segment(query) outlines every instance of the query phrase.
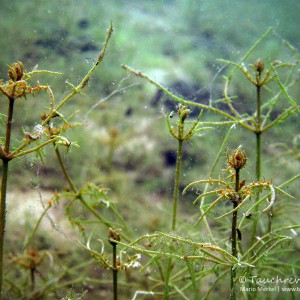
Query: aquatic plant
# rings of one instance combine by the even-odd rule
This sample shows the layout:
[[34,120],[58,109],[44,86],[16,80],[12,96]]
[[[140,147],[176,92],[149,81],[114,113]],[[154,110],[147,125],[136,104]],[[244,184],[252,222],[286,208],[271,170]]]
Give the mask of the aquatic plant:
[[[282,225],[273,218],[273,212],[280,204],[277,200],[278,194],[286,200],[294,198],[283,189],[300,178],[300,173],[282,183],[277,185],[262,175],[261,169],[265,162],[262,158],[262,136],[270,129],[276,127],[299,110],[299,106],[288,92],[297,80],[293,75],[298,62],[290,63],[259,59],[250,66],[250,72],[245,66],[245,61],[254,50],[272,31],[268,30],[249,51],[239,63],[221,60],[224,65],[232,67],[225,79],[224,97],[205,105],[200,102],[189,101],[172,93],[159,83],[146,75],[127,66],[123,66],[128,72],[149,81],[178,103],[177,113],[167,113],[165,127],[178,144],[172,184],[174,193],[170,203],[164,202],[158,209],[151,198],[150,205],[145,208],[135,201],[129,208],[123,204],[120,210],[116,203],[121,197],[127,204],[131,198],[143,198],[137,186],[127,194],[122,191],[113,173],[116,167],[113,163],[118,147],[123,143],[130,142],[130,137],[122,138],[114,119],[109,126],[109,139],[101,141],[108,147],[103,174],[111,181],[111,191],[105,186],[89,181],[79,185],[72,177],[61,151],[77,145],[65,137],[64,132],[81,123],[71,123],[72,117],[63,116],[61,109],[74,95],[80,93],[87,84],[92,73],[103,59],[112,31],[110,26],[103,49],[93,67],[77,86],[71,85],[72,91],[56,106],[51,88],[45,85],[31,86],[31,76],[41,74],[38,70],[26,73],[19,62],[10,67],[9,74],[11,80],[1,86],[2,92],[10,101],[42,91],[48,91],[50,98],[49,111],[43,114],[41,123],[32,130],[24,133],[24,140],[12,150],[10,146],[13,108],[10,104],[8,116],[0,115],[6,121],[6,136],[3,140],[0,155],[3,162],[2,181],[5,177],[1,203],[5,204],[8,164],[10,160],[32,153],[43,159],[43,147],[52,144],[58,165],[67,185],[63,191],[56,191],[46,204],[42,213],[24,243],[23,254],[15,254],[11,261],[31,278],[23,284],[8,282],[9,287],[18,297],[37,298],[55,294],[61,288],[79,283],[83,286],[103,286],[113,294],[114,299],[144,296],[168,299],[207,299],[221,280],[226,279],[220,287],[221,293],[228,293],[233,300],[241,295],[238,284],[244,288],[254,285],[250,279],[253,273],[270,275],[276,269],[283,277],[297,269],[296,260],[291,263],[280,261],[282,253],[286,255],[293,245],[293,232],[300,227],[297,221]],[[43,285],[38,286],[36,274],[43,262],[48,258],[52,261],[54,254],[51,250],[34,248],[34,242],[42,220],[51,209],[63,205],[65,215],[73,226],[78,229],[82,238],[76,252],[90,255],[92,259],[76,260],[73,267],[66,266],[52,278],[47,277]],[[209,156],[217,152],[207,175],[199,172],[197,179],[188,184],[181,179],[184,166],[183,148],[196,139],[203,140],[199,134],[220,126],[230,126],[225,137],[216,139]],[[230,85],[238,70],[256,90],[256,106],[249,112],[239,111],[235,106],[235,97],[230,95]],[[250,170],[252,149],[241,146],[232,151],[225,148],[235,143],[243,144],[244,140],[232,140],[238,126],[254,134],[256,138],[256,175],[244,172],[245,167]],[[149,218],[148,209],[161,211],[159,218],[166,220],[166,228],[155,222],[149,231],[138,220]],[[101,270],[110,273],[111,280],[87,276],[84,270],[95,261]],[[191,214],[181,211],[183,201],[188,202],[192,195],[195,204],[200,203],[198,209],[194,206]],[[264,214],[268,214],[268,227],[262,226],[258,235],[257,222]],[[271,115],[281,98],[286,99],[282,113]],[[279,71],[286,68],[290,70],[287,82],[282,83]],[[212,112],[223,119],[205,121],[206,111]],[[271,90],[274,96],[268,100],[263,100],[261,91],[265,89]],[[201,109],[199,116],[193,119],[190,112],[193,106]],[[297,150],[297,139],[291,150]],[[238,280],[242,276],[247,279],[244,283]],[[134,215],[130,214],[129,209],[134,210]],[[131,274],[138,274],[134,279]],[[276,86],[269,87],[270,82]],[[288,155],[291,149],[287,147]]]

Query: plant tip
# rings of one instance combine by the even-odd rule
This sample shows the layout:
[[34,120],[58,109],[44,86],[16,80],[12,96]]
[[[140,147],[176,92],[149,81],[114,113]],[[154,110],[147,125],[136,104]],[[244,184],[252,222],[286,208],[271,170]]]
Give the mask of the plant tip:
[[227,157],[228,163],[233,169],[238,170],[242,169],[246,164],[247,160],[247,158],[246,154],[242,149],[241,151],[241,147],[237,148],[239,149],[234,150],[231,156],[229,156],[228,150],[227,153]]
[[262,73],[265,67],[264,61],[263,60],[259,58],[254,65],[255,68],[257,72]]
[[19,61],[16,61],[18,62],[12,64],[9,68],[8,75],[14,82],[17,81],[21,80],[22,76],[23,78],[24,68],[23,63]]

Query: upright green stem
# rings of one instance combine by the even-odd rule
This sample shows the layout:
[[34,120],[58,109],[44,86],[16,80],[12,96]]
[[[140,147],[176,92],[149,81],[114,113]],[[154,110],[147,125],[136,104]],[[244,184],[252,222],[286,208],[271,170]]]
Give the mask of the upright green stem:
[[[177,158],[176,162],[175,179],[174,185],[173,206],[173,210],[172,227],[172,231],[176,231],[177,210],[179,195],[179,188],[180,178],[182,159],[182,155],[183,141],[182,139],[178,139],[178,143]],[[164,295],[164,299],[169,299],[169,282],[171,271],[172,262],[172,258],[169,258],[167,267],[165,285]]]
[[257,181],[260,180],[261,176],[261,151],[262,153],[261,145],[261,141],[262,131],[261,133],[260,131],[256,133],[256,179]]
[[[236,238],[237,224],[237,211],[236,209],[233,213],[232,217],[232,255],[236,257],[237,257],[237,242]],[[239,176],[240,178],[240,171],[241,170],[237,169],[235,175],[235,191],[237,196],[236,197],[238,198],[239,187],[240,181]],[[234,199],[233,202],[233,209],[235,209],[238,205],[239,199]]]
[[6,218],[6,196],[7,192],[8,170],[9,160],[7,157],[9,153],[10,148],[11,134],[12,123],[14,103],[15,100],[13,98],[9,98],[8,116],[7,120],[6,129],[6,136],[4,149],[1,157],[2,161],[2,174],[1,187],[0,220],[0,299],[2,294],[3,270],[3,265],[4,259],[3,261],[4,247],[4,237]]
[[[232,213],[232,230],[231,234],[232,250],[232,255],[237,258],[237,210],[236,210]],[[236,199],[233,199],[233,208],[234,210],[238,206],[239,202],[239,198],[238,194],[240,186],[240,172],[239,174],[240,169],[236,169],[235,178],[235,185]],[[234,265],[231,269],[231,300],[235,300],[236,298],[236,288],[235,283],[236,273],[236,269]]]
[[[237,257],[237,243],[236,236],[237,226],[236,228],[237,222],[237,211],[235,211],[233,212],[232,221],[232,255],[236,257]],[[231,300],[235,300],[236,298],[236,288],[235,284],[236,274],[236,268],[237,267],[233,266],[231,268],[231,294],[230,298]],[[237,204],[235,201],[233,204],[233,205],[234,210],[237,206]]]
[[[260,83],[261,77],[261,73],[259,72],[257,76],[257,112],[255,128],[256,140],[256,180],[259,181],[261,177],[261,152],[262,154],[261,145],[261,137],[262,133],[261,122],[261,87]],[[255,211],[255,215],[253,223],[252,233],[251,240],[251,246],[254,242],[257,234],[258,219],[259,205],[257,205]],[[256,200],[257,202],[259,199],[259,193],[257,193]]]
[[[178,109],[179,118],[177,134],[173,132],[171,127],[169,126],[170,131],[174,138],[178,139],[178,144],[176,164],[175,177],[174,183],[173,206],[172,228],[172,232],[176,230],[177,210],[179,195],[180,175],[181,171],[182,157],[183,142],[186,137],[184,134],[184,122],[190,111],[186,109],[187,108],[183,106]],[[169,299],[169,281],[171,273],[172,263],[172,259],[170,256],[168,263],[166,271],[164,293],[164,299]]]
[[[242,184],[240,182],[240,170],[246,165],[247,159],[245,152],[238,148],[233,153],[231,157],[227,154],[227,158],[229,166],[235,170],[235,191],[231,197],[231,201],[233,204],[232,227],[231,237],[232,249],[232,256],[237,257],[238,256],[237,249],[237,208],[241,201],[241,196],[239,193]],[[231,288],[230,299],[235,300],[237,291],[236,290],[236,265],[231,266]]]
[[179,194],[179,188],[180,178],[182,159],[182,152],[183,140],[178,140],[177,160],[176,161],[175,181],[174,186],[173,206],[173,212],[172,227],[172,231],[175,231],[176,227],[177,211],[178,202]]
[[117,259],[117,245],[119,241],[120,243],[120,236],[118,232],[111,228],[109,228],[108,236],[109,238],[109,243],[112,245],[113,249],[113,264],[112,268],[113,276],[113,299],[116,300],[118,299],[118,290],[117,292],[118,284],[118,278]]
[[14,103],[15,99],[13,98],[9,98],[8,118],[7,120],[6,133],[5,147],[4,150],[6,154],[8,154],[10,149],[11,134],[12,122],[13,115]]
[[113,290],[114,300],[117,300],[118,298],[118,290],[117,292],[118,284],[118,278],[117,261],[117,250],[116,252],[117,244],[115,243],[111,243],[113,247]]
[[260,83],[261,79],[261,73],[259,72],[257,76],[257,111],[255,131],[256,137],[256,179],[260,181],[261,173],[261,136],[262,132],[261,123],[261,87]]
[[[237,257],[237,241],[236,237],[237,227],[237,210],[233,212],[232,219],[232,251],[232,255],[236,257]],[[234,202],[233,205],[233,209],[236,209],[237,205],[238,205],[237,202]]]
[[257,80],[257,87],[256,91],[257,93],[257,112],[255,128],[256,140],[256,179],[260,181],[261,173],[261,135],[262,133],[261,116],[261,72],[258,72],[256,82]]

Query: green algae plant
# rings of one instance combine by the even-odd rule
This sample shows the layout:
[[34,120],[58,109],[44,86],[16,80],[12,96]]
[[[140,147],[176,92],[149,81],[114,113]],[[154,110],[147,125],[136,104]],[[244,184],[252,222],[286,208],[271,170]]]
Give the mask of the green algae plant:
[[[50,86],[38,84],[32,87],[30,82],[33,76],[45,73],[55,75],[59,75],[58,73],[41,70],[34,70],[30,72],[26,72],[22,62],[16,62],[9,67],[8,76],[11,78],[5,83],[1,83],[0,90],[3,95],[8,101],[8,112],[6,117],[6,133],[3,142],[0,146],[0,157],[2,161],[1,201],[0,210],[0,294],[2,294],[3,274],[3,268],[4,264],[3,257],[3,252],[5,239],[6,209],[6,201],[9,165],[10,161],[35,152],[37,156],[43,157],[42,151],[44,147],[50,144],[54,145],[57,151],[59,144],[69,148],[73,144],[61,134],[68,129],[74,126],[68,123],[60,111],[62,107],[72,99],[74,95],[81,93],[83,89],[86,85],[91,75],[102,61],[104,57],[113,29],[111,24],[110,28],[108,29],[106,39],[102,50],[99,55],[97,60],[93,66],[77,86],[71,85],[71,92],[56,105],[54,95]],[[30,95],[40,92],[44,91],[48,92],[50,101],[49,104],[49,111],[46,113],[42,113],[42,120],[41,124],[35,126],[33,132],[25,132],[24,137],[17,145],[13,145],[13,151],[11,148],[13,115],[14,111],[15,102]],[[50,127],[50,121],[58,116],[62,121],[61,126],[55,130]],[[57,152],[59,158],[59,152]]]
[[[188,188],[198,183],[207,183],[206,187],[201,195],[197,197],[196,202],[200,200],[200,211],[201,215],[196,225],[200,225],[202,220],[206,221],[206,226],[213,240],[215,240],[214,235],[205,218],[225,196],[233,202],[233,210],[224,214],[221,218],[227,216],[232,213],[231,248],[233,258],[238,260],[237,266],[234,262],[231,268],[231,289],[230,296],[232,300],[237,298],[237,277],[236,273],[242,262],[248,265],[242,272],[246,277],[252,275],[251,269],[260,268],[258,265],[265,253],[287,241],[291,241],[292,237],[285,235],[278,236],[277,232],[295,228],[290,226],[273,229],[274,220],[273,209],[275,198],[275,189],[287,196],[293,198],[281,189],[287,182],[275,188],[269,181],[265,180],[262,174],[262,137],[268,130],[277,126],[289,117],[299,112],[299,105],[289,94],[287,90],[297,82],[297,76],[293,77],[299,62],[299,55],[296,53],[296,61],[292,63],[284,63],[267,59],[268,65],[267,71],[263,59],[259,59],[250,67],[254,74],[245,67],[245,61],[265,38],[272,33],[272,29],[268,29],[264,35],[258,40],[244,56],[238,64],[230,61],[219,60],[227,65],[231,65],[234,67],[225,78],[224,98],[216,101],[226,103],[228,110],[222,110],[217,107],[187,100],[174,94],[159,83],[140,71],[135,70],[125,65],[122,66],[126,71],[148,81],[157,87],[173,100],[185,106],[196,107],[213,112],[228,120],[214,125],[222,125],[235,124],[255,134],[256,140],[256,180],[245,186],[245,180],[240,181],[239,170],[245,165],[246,159],[245,153],[238,149],[233,152],[232,156],[228,156],[229,166],[236,171],[232,174],[235,179],[235,183],[233,188],[220,178],[197,181],[187,186]],[[229,96],[229,87],[236,70],[240,70],[251,84],[256,87],[256,107],[252,113],[240,113],[234,106],[234,97]],[[237,237],[242,240],[242,225],[245,219],[253,216],[251,238],[247,243],[248,251],[241,246],[239,256],[237,248]],[[239,224],[237,226],[237,211],[250,199],[255,198],[255,203],[248,208]],[[281,113],[277,113],[275,118],[270,116],[283,96],[288,104]],[[258,221],[264,213],[268,215],[268,223],[265,235],[262,228],[258,231]],[[167,273],[164,299],[170,299],[169,288],[174,287],[169,279],[170,275]],[[290,68],[285,83],[280,78],[278,72],[283,68]],[[271,92],[271,97],[267,100],[262,100],[262,88]],[[208,186],[215,184],[224,185],[225,189],[221,188],[210,191],[207,191]],[[206,199],[217,192],[218,198],[210,204],[206,204]],[[261,211],[260,206],[265,199],[269,202],[266,208]],[[277,89],[266,87],[272,82],[277,82]],[[299,173],[287,181],[290,183],[299,179]],[[261,194],[265,186],[270,192],[263,196]],[[184,292],[176,287],[177,292],[181,294]],[[191,274],[191,280],[195,281],[195,275]],[[288,48],[294,50],[291,46],[284,41]],[[222,277],[227,274],[227,270],[222,273]],[[210,174],[215,172],[214,165]],[[208,296],[213,288],[207,292]],[[177,155],[182,155],[180,150]],[[254,188],[259,190],[254,193]],[[243,190],[244,196],[240,197]],[[263,246],[259,243],[263,240]],[[169,263],[167,270],[171,268]],[[296,224],[295,229],[300,225]],[[213,286],[220,280],[219,278]]]

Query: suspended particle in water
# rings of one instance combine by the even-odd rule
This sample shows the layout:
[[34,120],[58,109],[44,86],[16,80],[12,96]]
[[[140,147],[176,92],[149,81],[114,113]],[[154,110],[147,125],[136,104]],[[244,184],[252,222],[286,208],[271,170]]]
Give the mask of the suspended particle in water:
[[248,219],[250,219],[251,218],[253,214],[252,213],[248,213],[244,216]]

